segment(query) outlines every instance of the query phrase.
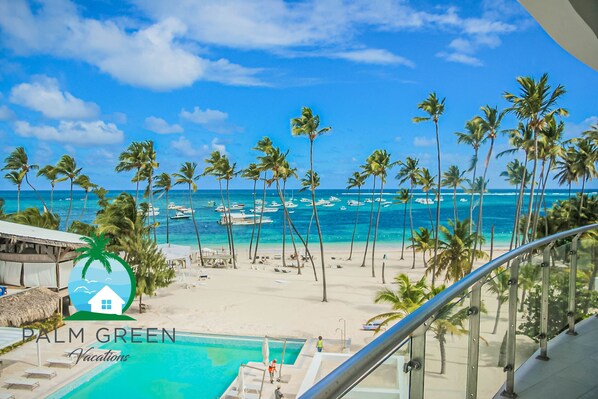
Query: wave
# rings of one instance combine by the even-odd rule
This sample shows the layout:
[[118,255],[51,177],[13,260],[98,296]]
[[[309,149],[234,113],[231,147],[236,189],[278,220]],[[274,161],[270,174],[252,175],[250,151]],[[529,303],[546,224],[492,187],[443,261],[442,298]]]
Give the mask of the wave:
[[96,292],[95,290],[89,290],[89,288],[85,286],[79,286],[75,288],[73,292],[77,292],[81,291],[85,293],[86,294],[92,294]]

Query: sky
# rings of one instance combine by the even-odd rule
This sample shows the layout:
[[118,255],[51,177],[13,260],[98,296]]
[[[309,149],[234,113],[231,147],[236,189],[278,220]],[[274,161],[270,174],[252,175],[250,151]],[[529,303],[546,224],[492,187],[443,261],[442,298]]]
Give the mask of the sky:
[[[443,170],[454,164],[467,169],[472,149],[457,143],[454,132],[462,131],[466,121],[479,113],[481,105],[507,107],[503,92],[518,92],[516,77],[549,74],[551,85],[563,84],[568,91],[559,104],[571,113],[565,120],[565,138],[575,137],[598,120],[598,73],[573,57],[555,43],[515,0],[474,1],[336,0],[290,1],[275,0],[181,1],[146,0],[73,2],[66,0],[40,1],[0,0],[0,158],[6,157],[16,146],[24,146],[33,164],[54,164],[62,154],[71,154],[93,182],[109,189],[132,188],[131,175],[114,173],[118,155],[131,141],[154,140],[161,172],[175,172],[183,161],[196,161],[200,166],[214,149],[226,154],[242,169],[259,155],[251,149],[262,136],[269,136],[277,147],[289,151],[289,160],[302,176],[308,168],[308,140],[290,134],[290,118],[300,116],[302,106],[309,106],[332,131],[316,140],[314,162],[323,188],[341,188],[374,149],[387,149],[395,161],[410,156],[420,158],[420,165],[436,170],[435,132],[432,123],[413,124],[412,117],[423,115],[416,107],[431,91],[446,99],[446,109],[440,120],[440,140]],[[509,187],[500,174],[510,157],[490,161],[489,188]],[[199,188],[217,188],[217,182],[208,177],[200,179]],[[496,153],[509,148],[505,135],[497,140]],[[511,114],[503,120],[503,129],[516,127],[516,121]],[[236,178],[232,188],[250,188],[253,184]],[[48,189],[50,184],[42,179],[32,179],[37,188]],[[0,178],[0,190],[15,188]],[[397,182],[390,178],[388,188],[396,187]]]

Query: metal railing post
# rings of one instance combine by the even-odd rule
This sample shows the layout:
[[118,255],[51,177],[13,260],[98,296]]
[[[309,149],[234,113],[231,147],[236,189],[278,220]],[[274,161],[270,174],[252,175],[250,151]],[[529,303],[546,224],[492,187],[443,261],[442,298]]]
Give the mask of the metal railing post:
[[471,399],[477,398],[478,371],[479,351],[480,321],[481,295],[481,290],[483,282],[477,282],[472,288],[470,299],[470,306],[468,310],[469,318],[469,333],[468,352],[467,373],[466,398]]
[[568,328],[567,335],[578,335],[575,331],[575,322],[576,300],[576,288],[577,266],[577,261],[578,241],[580,236],[578,233],[573,239],[571,245],[571,249],[569,253],[571,256],[570,264],[569,287],[569,300],[567,316],[568,318]]
[[507,373],[506,377],[505,388],[501,394],[502,397],[514,398],[518,397],[514,390],[515,370],[516,342],[517,304],[518,306],[518,288],[519,268],[521,260],[519,257],[514,259],[510,266],[509,289],[509,294],[508,319],[507,342],[507,354],[506,365],[503,370]]
[[404,372],[410,372],[409,397],[411,399],[424,399],[425,368],[426,332],[431,321],[428,322],[416,329],[411,338],[411,360],[404,365]]
[[536,358],[540,360],[548,361],[549,359],[547,353],[548,331],[548,314],[550,274],[550,256],[551,250],[555,242],[553,241],[546,246],[543,251],[543,260],[541,264],[542,270],[541,301],[540,316],[540,332],[539,336],[540,344],[540,353]]

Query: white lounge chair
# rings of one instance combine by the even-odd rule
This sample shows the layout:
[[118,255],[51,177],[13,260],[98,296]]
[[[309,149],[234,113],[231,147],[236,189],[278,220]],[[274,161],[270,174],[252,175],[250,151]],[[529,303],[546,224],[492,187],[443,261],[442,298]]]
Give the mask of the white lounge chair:
[[0,399],[15,399],[14,395],[13,394],[5,393],[0,393]]
[[53,377],[57,376],[56,371],[44,368],[33,368],[29,369],[26,369],[25,372],[27,376],[27,377],[36,376],[41,376],[46,377],[49,379],[55,378]]
[[46,361],[49,365],[50,366],[67,366],[70,368],[74,366],[75,362],[73,358],[67,357],[69,358],[55,358],[47,359]]
[[35,388],[39,387],[39,383],[40,382],[22,378],[11,378],[13,379],[9,379],[4,382],[7,386],[8,389],[15,386],[26,387],[32,390],[36,389]]

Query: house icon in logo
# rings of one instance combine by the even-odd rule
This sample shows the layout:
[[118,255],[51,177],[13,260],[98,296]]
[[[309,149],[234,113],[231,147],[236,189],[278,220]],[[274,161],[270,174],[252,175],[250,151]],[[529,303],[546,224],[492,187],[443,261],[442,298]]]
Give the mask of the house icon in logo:
[[91,306],[91,312],[96,313],[122,315],[122,309],[125,303],[126,302],[107,285],[105,285],[98,293],[91,298],[88,302]]

